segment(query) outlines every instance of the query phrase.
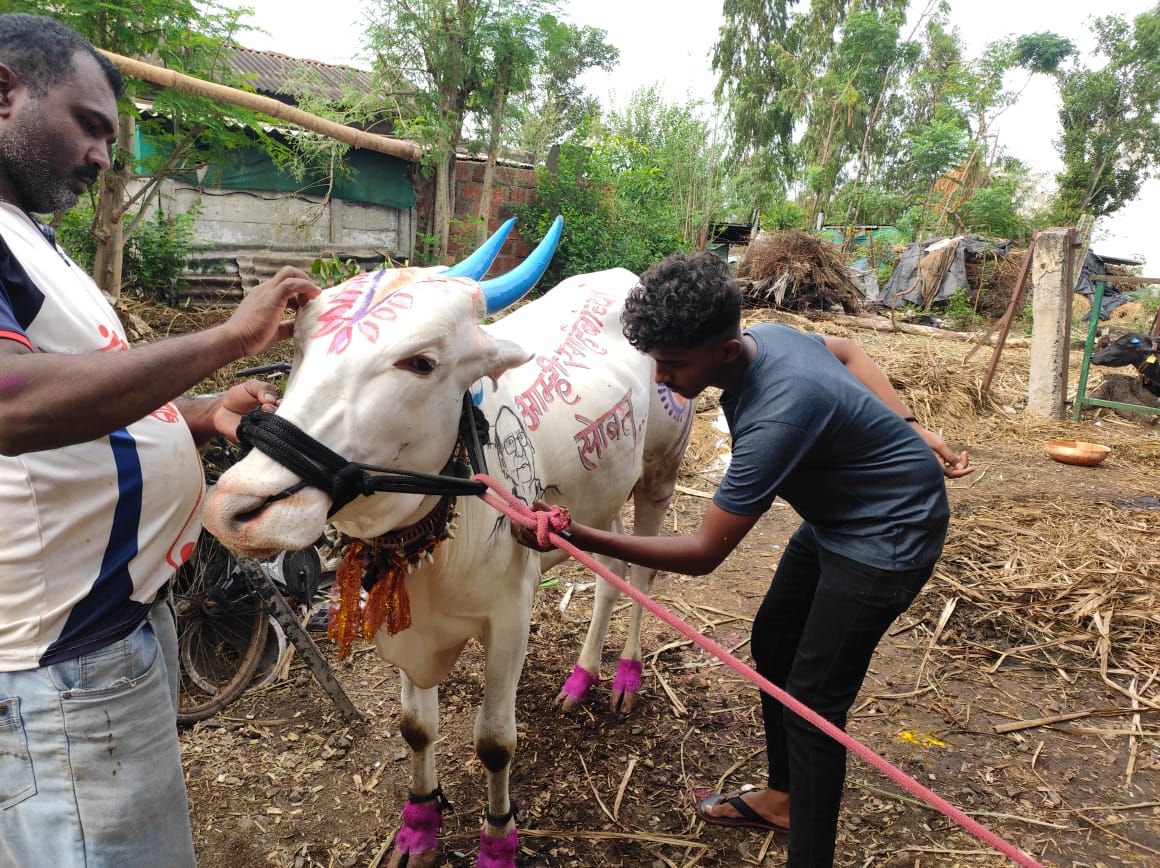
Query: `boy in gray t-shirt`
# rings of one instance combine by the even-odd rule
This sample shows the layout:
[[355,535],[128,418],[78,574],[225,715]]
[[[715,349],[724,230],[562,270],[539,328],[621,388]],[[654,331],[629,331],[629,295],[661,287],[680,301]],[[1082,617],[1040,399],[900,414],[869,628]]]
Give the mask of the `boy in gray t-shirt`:
[[[656,382],[689,399],[711,386],[723,389],[722,404],[733,440],[733,455],[725,477],[696,532],[678,537],[627,536],[572,523],[571,538],[579,548],[653,568],[700,576],[713,572],[779,496],[804,519],[787,545],[768,592],[754,620],[751,646],[756,670],[829,721],[842,728],[877,645],[892,621],[909,606],[932,572],[943,545],[949,514],[942,476],[957,478],[972,472],[966,452],[955,453],[940,436],[919,426],[876,364],[850,340],[805,334],[774,323],[740,331],[740,293],[716,256],[675,254],[647,271],[626,302],[622,323],[627,340],[656,361]],[[769,787],[707,797],[695,809],[705,823],[789,832],[789,866],[831,866],[845,770],[845,748],[762,693],[769,764]],[[520,542],[538,549],[534,533],[515,529]]]

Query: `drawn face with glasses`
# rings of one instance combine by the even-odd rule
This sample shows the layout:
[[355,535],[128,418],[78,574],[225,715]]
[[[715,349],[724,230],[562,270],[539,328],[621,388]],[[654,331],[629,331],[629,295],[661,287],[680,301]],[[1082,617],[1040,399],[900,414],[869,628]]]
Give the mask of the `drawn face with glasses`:
[[514,492],[521,500],[530,505],[543,494],[543,488],[537,476],[534,461],[535,450],[522,423],[513,411],[507,407],[503,407],[498,414],[495,425],[495,434],[502,473],[511,485]]

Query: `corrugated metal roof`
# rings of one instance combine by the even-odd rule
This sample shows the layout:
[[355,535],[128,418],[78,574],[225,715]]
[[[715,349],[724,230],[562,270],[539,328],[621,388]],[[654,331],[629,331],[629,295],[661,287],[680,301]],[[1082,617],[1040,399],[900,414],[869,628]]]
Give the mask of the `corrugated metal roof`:
[[329,100],[338,100],[346,93],[355,90],[365,93],[372,88],[372,77],[370,72],[349,66],[328,64],[308,59],[295,58],[275,52],[254,50],[237,45],[227,48],[229,66],[260,94],[297,101],[297,95],[305,92]]

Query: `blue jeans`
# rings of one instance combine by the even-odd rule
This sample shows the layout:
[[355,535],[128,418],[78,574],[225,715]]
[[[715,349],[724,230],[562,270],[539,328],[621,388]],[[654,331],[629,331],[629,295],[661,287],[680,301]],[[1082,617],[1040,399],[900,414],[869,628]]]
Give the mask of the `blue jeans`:
[[195,865],[186,792],[176,727],[176,708],[178,692],[177,641],[172,608],[167,599],[153,604],[147,618],[130,636],[84,656],[34,670],[0,673],[0,864],[6,868],[182,868]]
[[[840,729],[845,727],[846,716],[857,695],[879,641],[895,618],[908,608],[934,570],[933,565],[894,572],[868,566],[819,548],[808,524],[801,525],[789,542],[753,624],[751,648],[757,671]],[[829,868],[833,862],[838,817],[846,769],[846,748],[762,692],[761,696],[770,770],[769,787],[790,794],[790,828],[787,868]]]

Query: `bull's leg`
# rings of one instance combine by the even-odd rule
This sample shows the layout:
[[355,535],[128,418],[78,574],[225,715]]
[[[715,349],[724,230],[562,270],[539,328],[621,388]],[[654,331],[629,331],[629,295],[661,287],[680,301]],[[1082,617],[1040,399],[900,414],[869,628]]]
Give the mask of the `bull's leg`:
[[389,866],[393,868],[429,868],[435,864],[437,849],[437,837],[443,813],[448,805],[438,785],[435,766],[434,745],[438,737],[439,722],[438,709],[438,687],[419,688],[412,683],[405,673],[401,672],[401,732],[411,751],[411,787]]
[[[612,609],[620,592],[608,582],[598,577],[596,581],[594,607],[588,630],[577,662],[572,673],[556,698],[556,704],[567,712],[573,711],[587,701],[592,687],[600,681],[599,674],[604,640],[608,629]],[[626,567],[624,561],[597,555],[598,562],[616,575],[624,578]],[[624,525],[618,515],[610,529],[615,532],[624,533]]]
[[[643,610],[641,605],[634,602],[631,609],[625,644],[620,657],[610,696],[610,707],[615,712],[630,713],[637,701],[643,664],[640,635]],[[660,532],[671,495],[671,488],[656,495],[643,482],[634,489],[634,535],[651,536]],[[629,572],[629,579],[633,587],[648,594],[657,571],[633,564]]]
[[531,592],[539,578],[537,571],[527,576],[523,586],[528,592],[514,599],[490,625],[484,640],[486,651],[485,678],[483,698],[475,723],[474,738],[476,752],[487,772],[487,813],[482,830],[477,868],[514,868],[518,842],[516,827],[516,804],[510,797],[509,786],[510,766],[516,746],[517,732],[515,712],[516,692],[526,653],[530,619]]

